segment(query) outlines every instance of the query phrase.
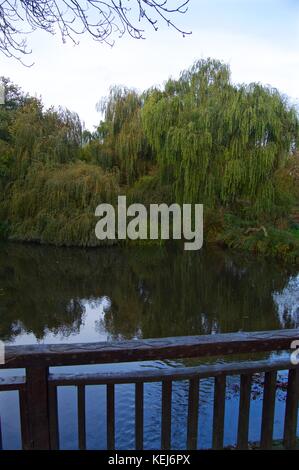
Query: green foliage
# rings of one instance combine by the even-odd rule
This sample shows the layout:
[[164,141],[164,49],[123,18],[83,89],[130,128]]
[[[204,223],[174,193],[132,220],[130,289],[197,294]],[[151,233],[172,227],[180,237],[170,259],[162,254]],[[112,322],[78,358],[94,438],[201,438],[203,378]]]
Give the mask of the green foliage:
[[9,224],[6,222],[4,222],[0,221],[0,241],[2,240],[6,240],[8,238],[9,232]]
[[31,99],[29,95],[24,93],[19,86],[12,83],[9,78],[1,76],[0,79],[2,86],[4,86],[5,96],[5,102],[4,106],[0,109],[7,111],[14,111],[20,108],[27,102]]
[[24,179],[17,180],[11,187],[8,195],[10,199],[6,215],[11,227],[11,239],[33,241],[62,245],[94,246],[100,244],[94,235],[95,223],[95,209],[98,204],[105,202],[115,203],[119,191],[117,174],[105,172],[99,167],[79,162],[73,164],[45,166],[41,164],[32,166]]
[[228,66],[218,61],[208,59],[199,61],[189,70],[182,73],[179,81],[168,80],[163,91],[153,90],[145,102],[142,114],[146,136],[156,152],[158,161],[168,178],[172,178],[177,199],[182,202],[202,202],[211,207],[222,206],[232,206],[240,200],[245,200],[252,216],[275,213],[278,196],[274,180],[276,172],[286,163],[292,146],[296,141],[298,130],[298,121],[294,109],[290,108],[284,98],[276,90],[256,84],[236,86],[230,81],[230,72]]
[[0,181],[8,176],[10,167],[12,162],[12,149],[10,145],[6,142],[4,140],[0,140]]
[[67,163],[75,160],[79,156],[82,134],[82,130],[80,121],[77,115],[67,110],[60,109],[56,111],[52,108],[44,112],[42,103],[38,100],[34,99],[22,107],[16,114],[11,130],[16,156],[16,175],[24,176],[31,165],[39,162],[46,163]]
[[101,141],[99,130],[95,133],[90,135],[86,144],[83,145],[80,158],[81,159],[86,162],[98,165],[107,170],[112,169],[115,163],[113,154],[114,155],[113,151],[111,147],[107,141]]
[[281,230],[277,229],[272,226],[265,226],[254,227],[254,221],[245,221],[231,214],[227,214],[225,218],[225,224],[223,230],[218,236],[218,241],[230,248],[251,252],[255,254],[260,254],[266,256],[274,257],[287,262],[299,264],[299,240],[294,231],[288,230]]
[[167,204],[171,204],[173,202],[174,198],[172,187],[169,185],[162,184],[161,179],[159,172],[155,171],[138,179],[127,191],[128,203],[134,203],[137,201],[147,206],[150,204],[159,204],[162,202]]
[[290,230],[291,234],[298,240],[299,240],[299,224],[298,224]]
[[30,100],[29,96],[24,94],[19,87],[10,82],[9,78],[0,77],[0,83],[4,86],[5,96],[5,103],[0,106],[0,190],[3,191],[5,186],[8,182],[13,164],[13,158],[14,150],[12,140],[11,127],[16,117],[17,112]]
[[150,163],[153,159],[153,154],[145,136],[141,118],[141,111],[144,99],[136,91],[125,88],[117,87],[112,87],[109,96],[99,103],[99,109],[105,114],[105,122],[102,122],[99,129],[100,137],[102,137],[103,147],[110,147],[114,164],[120,168],[122,182],[130,184],[140,176],[144,175],[150,167]]

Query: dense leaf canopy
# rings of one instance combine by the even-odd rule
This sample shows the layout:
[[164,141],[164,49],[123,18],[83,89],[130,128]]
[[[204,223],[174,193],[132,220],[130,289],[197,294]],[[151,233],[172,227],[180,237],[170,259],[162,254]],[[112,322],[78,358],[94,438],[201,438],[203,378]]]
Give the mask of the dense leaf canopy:
[[143,102],[143,97],[134,90],[115,86],[111,88],[109,96],[101,101],[98,106],[100,110],[104,113],[105,120],[102,124],[106,131],[104,135],[104,143],[108,143],[108,146],[113,154],[113,163],[119,167],[121,171],[122,180],[127,183],[131,183],[139,176],[145,173],[148,167],[147,163],[152,160],[152,152],[145,135],[141,119],[141,113]]
[[169,80],[162,91],[154,90],[146,100],[143,111],[144,128],[149,141],[156,153],[157,158],[167,177],[173,178],[178,200],[186,202],[203,202],[209,205],[231,205],[239,200],[247,200],[254,212],[270,211],[275,201],[275,191],[274,178],[275,172],[285,164],[296,141],[298,130],[298,121],[295,111],[288,104],[287,100],[276,90],[256,84],[236,86],[231,83],[229,67],[216,60],[203,60],[198,62],[189,70],[182,73],[179,80]]

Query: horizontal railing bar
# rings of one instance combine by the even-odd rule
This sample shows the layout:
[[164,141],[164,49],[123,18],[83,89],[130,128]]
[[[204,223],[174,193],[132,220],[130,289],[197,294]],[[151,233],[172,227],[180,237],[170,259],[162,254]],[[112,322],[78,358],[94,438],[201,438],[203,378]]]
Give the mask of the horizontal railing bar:
[[116,373],[108,373],[62,374],[53,373],[49,374],[49,386],[56,386],[99,385],[110,384],[124,384],[144,382],[153,382],[169,380],[188,380],[195,377],[204,378],[215,377],[223,375],[229,375],[252,374],[264,372],[293,369],[297,367],[288,360],[268,360],[249,362],[250,361],[242,362],[229,363],[210,365],[203,365],[195,367],[170,368],[149,370],[141,370],[129,372]]
[[25,387],[26,382],[26,378],[22,376],[17,376],[13,377],[8,377],[2,378],[0,376],[0,392],[2,391],[6,391],[19,390]]
[[36,366],[53,366],[110,363],[143,361],[150,360],[173,359],[234,354],[271,351],[289,349],[292,341],[299,339],[299,329],[282,330],[261,332],[244,332],[197,336],[177,337],[157,339],[94,343],[38,345],[5,346],[5,364],[0,365],[0,369],[17,368]]

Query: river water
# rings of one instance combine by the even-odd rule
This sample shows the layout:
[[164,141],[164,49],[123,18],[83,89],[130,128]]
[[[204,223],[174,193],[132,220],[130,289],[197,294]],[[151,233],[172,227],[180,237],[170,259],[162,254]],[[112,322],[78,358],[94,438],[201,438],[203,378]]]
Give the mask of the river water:
[[[15,244],[0,244],[0,339],[8,344],[66,343],[209,334],[242,331],[257,331],[299,327],[299,271],[268,260],[214,249],[204,249],[199,252],[183,252],[179,250],[154,247],[122,249],[117,248],[84,250]],[[87,413],[87,448],[103,450],[106,446],[105,406],[106,402],[105,386],[87,387],[86,399]],[[134,402],[133,385],[116,385],[116,448],[121,449],[134,449]],[[71,386],[58,389],[61,448],[72,449],[77,447],[76,408],[76,389]],[[145,384],[145,449],[160,448],[161,384]],[[0,411],[4,448],[11,449],[20,448],[19,412],[16,392],[0,393]],[[172,417],[172,448],[185,449],[188,387],[186,382],[176,382],[173,388]],[[198,448],[210,448],[213,413],[213,379],[201,380]],[[234,445],[236,439],[239,390],[239,379],[229,378],[227,384],[225,423],[225,445]],[[262,397],[258,379],[255,379],[252,389],[250,423],[250,441],[259,441]],[[74,369],[97,370],[178,367],[191,361],[157,361],[148,363],[78,367]],[[283,431],[283,416],[285,404],[284,375],[282,371],[276,401],[274,439],[280,439]]]

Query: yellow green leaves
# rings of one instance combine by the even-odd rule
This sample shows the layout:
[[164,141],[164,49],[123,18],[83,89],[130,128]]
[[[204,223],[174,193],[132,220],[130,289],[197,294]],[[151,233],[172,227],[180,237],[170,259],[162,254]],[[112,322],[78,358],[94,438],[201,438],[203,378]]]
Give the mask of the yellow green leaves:
[[287,100],[274,89],[256,84],[236,86],[230,80],[229,66],[217,61],[209,59],[198,61],[190,70],[184,71],[178,81],[171,79],[166,83],[164,91],[149,93],[142,111],[142,120],[146,136],[155,152],[159,165],[174,175],[173,183],[179,202],[202,202],[211,206],[232,204],[236,199],[250,199],[252,211],[256,214],[267,211],[275,204],[274,174],[288,159],[292,147],[296,143],[298,131],[298,121],[295,111],[288,105]]

